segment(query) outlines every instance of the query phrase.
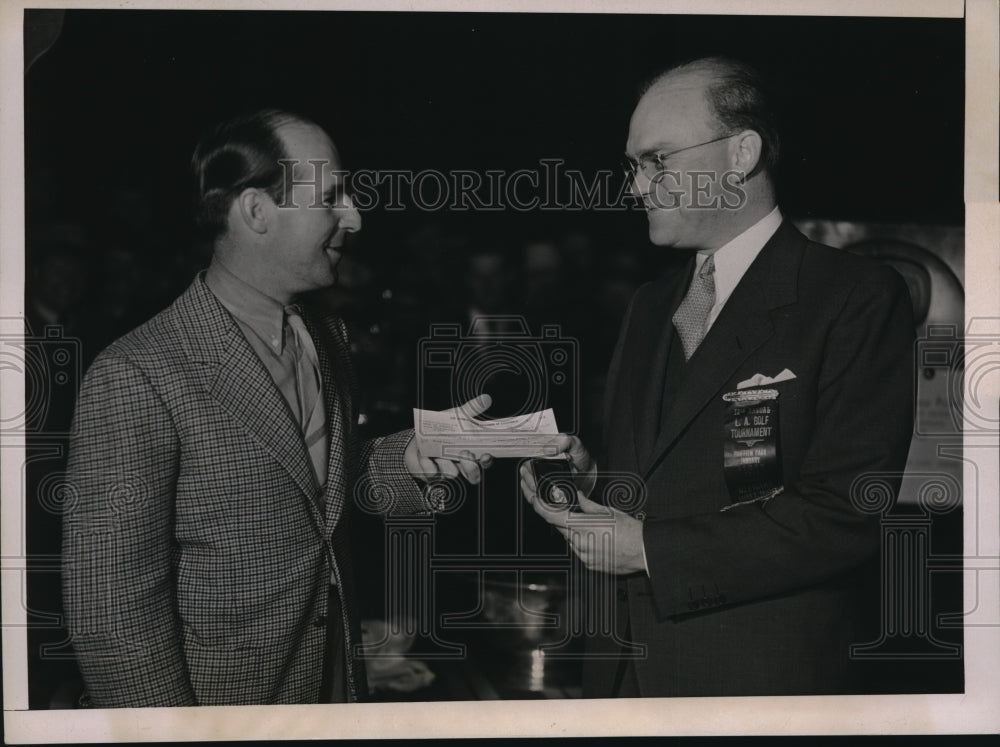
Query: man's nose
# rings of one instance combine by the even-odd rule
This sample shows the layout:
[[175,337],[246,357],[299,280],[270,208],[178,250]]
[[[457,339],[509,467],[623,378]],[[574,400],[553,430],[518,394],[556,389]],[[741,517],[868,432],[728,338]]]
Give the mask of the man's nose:
[[651,181],[642,170],[638,170],[630,177],[629,187],[632,195],[641,200],[645,195],[649,193]]
[[360,213],[356,208],[350,196],[345,195],[344,199],[345,203],[344,207],[341,209],[339,219],[339,226],[344,232],[351,233],[355,233],[360,231],[362,226],[362,221]]

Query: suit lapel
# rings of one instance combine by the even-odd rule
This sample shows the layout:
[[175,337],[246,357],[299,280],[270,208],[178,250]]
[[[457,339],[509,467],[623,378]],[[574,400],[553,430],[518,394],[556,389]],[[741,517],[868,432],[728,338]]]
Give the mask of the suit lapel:
[[205,364],[203,386],[231,415],[250,437],[258,441],[282,466],[309,500],[314,518],[320,519],[314,503],[318,488],[300,430],[284,399],[264,366],[236,323],[204,283],[201,274],[177,303],[182,316],[194,321],[192,331],[185,330],[191,360]]
[[323,394],[328,434],[327,481],[324,487],[325,503],[325,525],[327,532],[331,532],[344,510],[348,477],[345,473],[353,416],[349,384],[344,378],[349,352],[346,329],[342,320],[336,319],[336,328],[332,330],[314,320],[311,315],[306,314],[304,318],[308,331],[316,343],[323,388]]
[[796,283],[804,238],[786,221],[768,242],[742,278],[703,341],[689,361],[676,401],[661,428],[649,462],[644,463],[646,477],[694,418],[716,396],[742,363],[773,335],[771,310],[794,302],[796,297]]
[[694,270],[694,258],[685,265],[685,269],[660,282],[649,313],[637,316],[643,321],[632,331],[636,344],[628,346],[634,353],[631,375],[631,394],[637,465],[646,463],[655,444],[660,426],[661,399],[665,384],[668,355],[674,334],[672,317],[681,302]]

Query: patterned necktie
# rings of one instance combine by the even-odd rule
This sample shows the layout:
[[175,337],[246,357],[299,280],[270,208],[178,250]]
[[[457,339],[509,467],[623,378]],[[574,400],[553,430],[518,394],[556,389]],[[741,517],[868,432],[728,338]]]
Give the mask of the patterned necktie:
[[320,486],[325,485],[327,473],[328,440],[318,359],[316,349],[300,315],[298,307],[293,305],[285,308],[287,322],[293,334],[296,366],[296,389],[299,407],[298,418],[316,477]]
[[686,360],[689,360],[704,338],[709,314],[715,302],[714,255],[709,255],[694,278],[684,298],[674,315],[672,320],[681,338]]

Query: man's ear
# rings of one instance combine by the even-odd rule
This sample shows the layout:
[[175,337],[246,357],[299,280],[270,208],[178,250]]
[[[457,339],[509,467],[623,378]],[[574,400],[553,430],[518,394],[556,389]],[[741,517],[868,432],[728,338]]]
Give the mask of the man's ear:
[[235,214],[233,217],[238,219],[250,230],[255,233],[262,234],[266,233],[270,222],[274,203],[266,193],[256,188],[248,188],[242,191],[234,202],[233,210]]
[[733,169],[744,174],[744,178],[754,172],[760,160],[762,148],[762,140],[759,134],[753,130],[745,130],[738,135],[735,140],[735,145],[732,157]]

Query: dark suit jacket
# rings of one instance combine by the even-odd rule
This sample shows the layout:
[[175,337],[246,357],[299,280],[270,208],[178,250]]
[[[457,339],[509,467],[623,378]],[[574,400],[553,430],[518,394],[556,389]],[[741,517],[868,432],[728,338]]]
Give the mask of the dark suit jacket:
[[[76,496],[64,517],[64,599],[68,626],[89,693],[99,706],[153,706],[210,704],[305,703],[318,701],[324,656],[325,624],[344,625],[352,696],[366,693],[364,671],[350,654],[360,638],[354,612],[348,529],[353,487],[361,476],[381,483],[401,511],[427,509],[401,461],[410,432],[359,444],[354,385],[345,328],[341,320],[304,314],[319,353],[329,431],[328,480],[324,491],[317,485],[298,426],[270,376],[232,318],[199,277],[173,305],[105,350],[87,373],[77,407],[68,478]],[[345,620],[326,620],[331,573],[336,577]]]
[[[633,300],[610,368],[606,405],[608,470],[638,473],[646,486],[644,536],[649,572],[618,579],[617,610],[628,615],[632,641],[645,646],[645,655],[634,662],[640,690],[643,696],[837,693],[854,690],[847,646],[865,642],[864,622],[872,607],[861,589],[876,579],[881,521],[852,502],[852,483],[866,473],[891,473],[887,481],[897,489],[911,439],[914,328],[909,297],[903,280],[890,268],[808,241],[786,221],[758,255],[688,364],[685,378],[656,439],[643,439],[659,416],[659,392],[649,386],[651,374],[661,365],[673,331],[671,319],[684,294],[694,266],[639,288]],[[767,501],[734,505],[723,474],[724,394],[758,373],[773,377],[787,367],[796,378],[778,384],[780,458],[784,492]],[[591,659],[585,667],[585,695],[608,695],[614,678],[611,662]],[[605,638],[592,640],[590,654],[616,650]]]

